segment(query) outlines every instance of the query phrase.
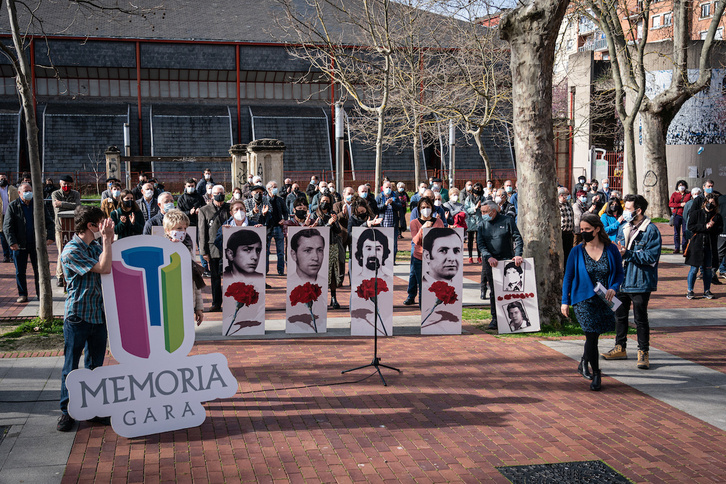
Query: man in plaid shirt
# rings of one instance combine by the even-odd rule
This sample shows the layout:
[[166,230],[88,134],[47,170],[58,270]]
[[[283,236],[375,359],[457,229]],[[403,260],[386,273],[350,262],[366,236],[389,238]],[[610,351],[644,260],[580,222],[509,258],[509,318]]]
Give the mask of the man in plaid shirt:
[[570,195],[568,189],[564,187],[558,187],[558,199],[561,217],[562,240],[564,255],[564,267],[568,258],[570,252],[573,246],[574,234],[574,212],[570,200]]
[[401,203],[397,195],[392,189],[392,185],[390,181],[385,181],[382,187],[382,191],[376,199],[378,211],[378,216],[383,219],[381,225],[383,227],[394,227],[394,266],[395,264],[395,256],[397,249],[399,218],[401,207]]
[[[66,385],[66,376],[72,371],[78,368],[81,355],[85,347],[85,367],[91,370],[103,365],[107,341],[107,335],[100,275],[111,273],[112,245],[114,234],[114,224],[98,207],[78,206],[74,212],[75,235],[64,247],[60,259],[67,284],[67,295],[64,320],[65,360],[62,372],[60,407],[62,413],[57,425],[57,430],[65,432],[72,430],[75,421],[68,413],[69,394]],[[107,423],[108,419],[97,418],[96,421]],[[101,238],[102,244],[98,243],[97,238]]]

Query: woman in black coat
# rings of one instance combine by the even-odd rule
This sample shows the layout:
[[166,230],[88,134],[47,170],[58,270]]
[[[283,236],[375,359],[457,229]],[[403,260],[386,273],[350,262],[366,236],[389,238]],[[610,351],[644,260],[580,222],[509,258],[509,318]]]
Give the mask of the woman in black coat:
[[697,210],[691,210],[688,221],[688,229],[693,235],[690,240],[687,250],[685,263],[691,266],[687,279],[688,288],[687,299],[695,298],[694,287],[699,266],[703,268],[704,299],[712,299],[713,295],[710,290],[712,269],[717,252],[718,235],[722,232],[723,222],[720,215],[716,196],[712,194],[706,194],[702,207]]

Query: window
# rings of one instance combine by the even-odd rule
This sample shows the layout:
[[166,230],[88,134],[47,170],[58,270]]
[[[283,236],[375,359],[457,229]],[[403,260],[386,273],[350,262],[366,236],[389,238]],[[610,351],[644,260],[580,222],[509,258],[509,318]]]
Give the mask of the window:
[[672,13],[670,12],[663,14],[663,26],[668,26],[672,25]]
[[700,40],[705,40],[705,39],[707,35],[708,31],[701,31],[700,34]]
[[716,30],[714,38],[716,40],[723,40],[723,33],[724,29],[723,27],[720,27]]
[[656,29],[661,27],[661,16],[659,15],[657,15],[652,17],[652,29]]
[[700,17],[703,18],[711,17],[711,3],[701,4],[701,13]]

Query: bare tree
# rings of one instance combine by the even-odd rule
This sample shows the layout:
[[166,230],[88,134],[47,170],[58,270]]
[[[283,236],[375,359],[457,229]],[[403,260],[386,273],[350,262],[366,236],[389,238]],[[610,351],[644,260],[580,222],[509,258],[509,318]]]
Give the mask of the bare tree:
[[[43,1],[24,2],[13,0],[0,0],[0,7],[5,1],[12,41],[12,48],[0,42],[0,50],[10,61],[14,69],[17,89],[22,104],[26,133],[26,137],[34,201],[43,201],[43,187],[36,112],[35,107],[35,95],[31,81],[31,72],[35,66],[30,65],[26,56],[26,50],[33,45],[29,41],[35,36],[44,38],[43,20],[39,14]],[[45,208],[43,203],[34,203],[34,227],[38,265],[40,294],[38,295],[40,304],[38,317],[45,320],[51,320],[53,316],[51,280],[48,252],[46,245],[46,232],[44,212]],[[141,14],[150,10],[137,8],[130,4],[127,8],[116,2],[105,0],[68,0],[68,7],[76,15],[85,15],[91,12],[109,12],[129,14]],[[23,9],[19,17],[18,5]],[[18,19],[22,19],[23,29]]]
[[302,3],[291,0],[281,0],[285,17],[277,20],[282,32],[298,46],[289,50],[292,55],[310,63],[312,70],[320,71],[344,89],[343,102],[346,97],[352,99],[360,110],[376,118],[376,137],[375,186],[379,187],[381,183],[382,156],[386,118],[390,105],[390,98],[394,83],[393,74],[394,64],[393,60],[394,44],[391,33],[398,27],[393,9],[403,7],[389,0],[362,0],[358,2],[345,2],[341,0],[306,0]]
[[560,305],[562,274],[560,262],[562,255],[562,245],[560,223],[560,214],[556,198],[556,169],[552,115],[552,78],[555,48],[559,29],[570,0],[532,0],[525,3],[519,3],[517,7],[504,15],[500,24],[501,37],[510,43],[511,59],[514,143],[517,160],[519,201],[518,225],[525,242],[524,256],[534,258],[536,270],[540,312],[544,318],[556,319]]

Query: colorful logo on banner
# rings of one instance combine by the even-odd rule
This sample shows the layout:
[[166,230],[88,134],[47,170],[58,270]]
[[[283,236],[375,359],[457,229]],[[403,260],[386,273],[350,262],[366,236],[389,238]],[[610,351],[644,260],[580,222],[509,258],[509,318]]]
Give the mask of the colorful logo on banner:
[[197,426],[205,420],[206,414],[201,402],[233,396],[237,390],[237,382],[229,370],[225,356],[217,353],[188,356],[194,344],[194,296],[191,271],[191,256],[185,245],[154,236],[134,236],[113,243],[112,273],[102,277],[105,310],[111,352],[120,365],[102,366],[94,370],[80,369],[70,373],[66,381],[70,396],[69,413],[74,419],[85,420],[98,416],[110,416],[113,428],[120,436],[133,437]]

